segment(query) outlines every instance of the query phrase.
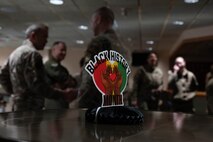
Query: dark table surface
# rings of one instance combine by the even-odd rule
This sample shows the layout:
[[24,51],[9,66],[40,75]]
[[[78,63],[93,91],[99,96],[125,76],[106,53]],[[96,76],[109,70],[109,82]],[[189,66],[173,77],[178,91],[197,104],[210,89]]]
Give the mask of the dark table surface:
[[121,142],[189,142],[213,142],[213,117],[201,115],[195,115],[179,113],[157,112],[153,112],[143,111],[144,117],[145,122],[140,125],[104,125],[87,123],[84,118],[85,110],[77,109],[71,109],[69,110],[50,110],[35,112],[27,112],[5,113],[0,114],[0,142],[4,139],[8,139],[17,141],[50,142],[97,142],[112,142],[116,141]]

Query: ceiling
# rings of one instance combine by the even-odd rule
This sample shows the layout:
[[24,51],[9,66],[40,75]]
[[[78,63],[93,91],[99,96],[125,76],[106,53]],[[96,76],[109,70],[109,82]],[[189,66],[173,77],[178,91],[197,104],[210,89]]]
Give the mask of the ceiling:
[[[116,20],[114,27],[124,45],[131,51],[138,51],[154,49],[155,50],[167,54],[171,51],[176,51],[172,48],[180,47],[183,45],[181,40],[177,45],[178,39],[186,40],[180,37],[188,30],[191,30],[199,28],[208,27],[213,25],[213,0],[201,0],[197,3],[191,4],[184,3],[184,0],[64,0],[64,4],[59,6],[50,4],[48,0],[0,0],[0,47],[9,47],[14,48],[20,45],[25,36],[24,33],[26,27],[33,23],[38,23],[42,22],[48,24],[50,28],[49,38],[47,46],[50,46],[55,40],[64,40],[70,48],[85,48],[93,35],[90,26],[90,18],[94,10],[102,6],[109,6],[115,13]],[[88,30],[79,30],[80,25],[88,26]],[[183,21],[184,25],[175,25],[174,21]],[[77,44],[76,40],[83,40],[84,44]],[[154,44],[147,43],[147,41],[154,41]],[[194,44],[194,41],[187,44]],[[200,32],[195,34],[200,35]],[[210,47],[213,46],[211,42]],[[201,46],[205,44],[198,44]]]

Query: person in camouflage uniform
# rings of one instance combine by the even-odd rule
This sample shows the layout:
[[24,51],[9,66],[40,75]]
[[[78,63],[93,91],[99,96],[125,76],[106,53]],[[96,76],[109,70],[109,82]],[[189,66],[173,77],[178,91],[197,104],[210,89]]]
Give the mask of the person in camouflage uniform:
[[[117,36],[115,32],[112,28],[114,21],[114,14],[111,9],[110,9],[106,7],[102,7],[98,9],[97,9],[93,15],[92,16],[92,20],[91,18],[93,32],[95,37],[92,39],[87,48],[85,56],[85,65],[87,64],[89,60],[93,59],[94,55],[95,55],[102,51],[107,50],[114,50],[120,53],[126,60],[130,62],[130,58],[129,53],[122,45]],[[98,91],[93,82],[92,77],[85,71],[87,70],[83,70],[82,75],[82,81],[80,87],[80,91],[82,96],[79,101],[79,107],[88,108],[97,107],[101,105],[102,100],[102,96],[100,92]]]
[[175,63],[173,67],[173,71],[171,72],[170,70],[169,74],[168,85],[168,89],[172,92],[173,98],[173,109],[175,112],[194,113],[194,104],[193,106],[194,97],[196,96],[196,92],[198,85],[198,83],[195,75],[191,71],[187,70],[186,65],[186,63],[183,57],[178,57],[175,59]]
[[135,75],[134,76],[133,86],[132,95],[137,97],[137,107],[138,107],[145,110],[158,110],[159,96],[160,91],[162,90],[163,80],[163,74],[162,70],[158,67],[157,68],[158,59],[157,54],[154,52],[147,52],[145,56],[146,61],[145,62],[143,65],[139,67]]
[[[67,48],[65,43],[61,41],[57,41],[55,42],[54,42],[52,47],[49,51],[49,59],[45,62],[44,66],[47,73],[48,79],[48,81],[52,87],[60,89],[65,90],[69,88],[73,88],[77,86],[77,83],[75,79],[70,75],[68,71],[65,67],[61,65],[61,63],[64,59],[66,56],[66,50]],[[52,109],[69,108],[69,102],[65,100],[59,100],[45,99],[45,109]]]
[[43,50],[46,43],[47,43],[48,33],[48,27],[43,24],[36,24],[29,26],[26,32],[27,39],[23,43],[23,44],[12,52],[9,57],[3,69],[9,71],[9,74],[11,86],[6,88],[12,88],[11,92],[13,93],[14,97],[14,111],[20,111],[39,110],[43,109],[44,103],[44,98],[47,97],[47,98],[60,100],[61,99],[66,99],[70,101],[77,97],[69,94],[73,92],[71,89],[66,91],[60,90],[56,90],[52,88],[47,84],[46,80],[46,76],[41,54],[36,50]]
[[106,7],[99,7],[94,13],[91,18],[91,24],[94,35],[95,36],[103,36],[107,38],[111,42],[112,46],[112,50],[114,50],[121,54],[127,61],[130,65],[131,59],[130,54],[128,51],[120,41],[113,28],[114,20],[115,19],[114,14],[112,10]]

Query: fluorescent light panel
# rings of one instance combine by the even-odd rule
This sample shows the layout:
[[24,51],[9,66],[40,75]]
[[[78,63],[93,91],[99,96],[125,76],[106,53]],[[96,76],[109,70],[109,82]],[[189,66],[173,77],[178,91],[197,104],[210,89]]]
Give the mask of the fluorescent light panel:
[[145,44],[153,45],[154,43],[154,41],[150,40],[145,42],[147,43]]
[[181,25],[179,26],[184,25],[184,22],[182,21],[174,21],[173,24],[176,25]]
[[199,2],[199,0],[184,0],[185,3],[191,4]]
[[50,3],[54,5],[62,5],[64,3],[63,0],[49,0]]
[[84,44],[84,41],[82,40],[76,40],[76,43],[79,44]]
[[82,25],[78,27],[79,29],[84,30],[88,30],[88,26]]

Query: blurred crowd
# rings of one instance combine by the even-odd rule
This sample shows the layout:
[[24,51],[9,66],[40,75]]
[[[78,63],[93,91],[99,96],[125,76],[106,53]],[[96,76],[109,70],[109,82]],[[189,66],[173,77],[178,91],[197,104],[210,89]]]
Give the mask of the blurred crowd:
[[[49,30],[48,26],[44,24],[34,24],[29,26],[26,30],[26,39],[21,46],[17,48],[11,53],[6,62],[1,68],[0,79],[0,83],[6,92],[8,100],[3,99],[5,94],[1,94],[2,100],[1,105],[4,106],[11,100],[11,111],[26,111],[31,110],[33,111],[45,109],[67,109],[71,107],[89,108],[101,106],[102,100],[102,95],[98,90],[94,84],[91,76],[84,70],[84,66],[97,54],[102,51],[108,50],[114,50],[118,52],[130,63],[131,59],[129,52],[120,41],[113,28],[114,18],[114,14],[112,10],[106,7],[101,7],[95,11],[91,18],[91,24],[94,35],[87,47],[85,53],[82,57],[79,64],[80,72],[75,75],[71,75],[65,66],[62,65],[62,62],[66,56],[67,47],[65,42],[61,41],[54,42],[48,53],[49,57],[47,61],[43,63],[42,57],[38,51],[43,50],[47,42]],[[145,53],[145,62],[138,67],[133,79],[133,86],[131,90],[126,90],[124,94],[125,101],[125,105],[136,107],[144,110],[159,111],[171,111],[189,113],[194,113],[194,108],[193,101],[196,95],[198,84],[196,77],[193,72],[189,71],[187,68],[185,59],[182,57],[177,57],[174,62],[173,68],[168,71],[168,89],[163,89],[163,78],[165,74],[158,66],[159,57],[156,52],[150,51]],[[213,91],[213,67],[212,67],[206,78],[206,88],[208,107],[208,113],[213,114],[213,101],[212,97]]]

